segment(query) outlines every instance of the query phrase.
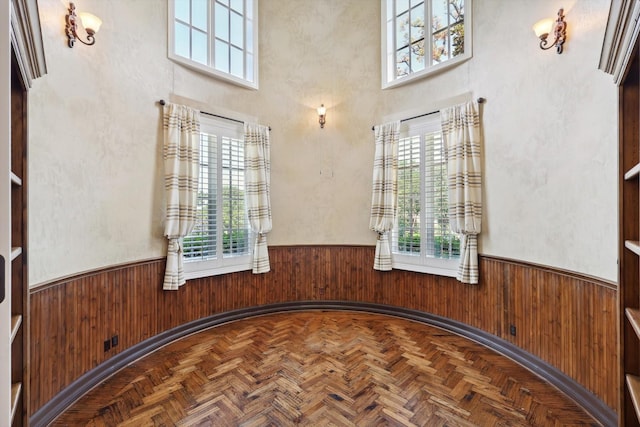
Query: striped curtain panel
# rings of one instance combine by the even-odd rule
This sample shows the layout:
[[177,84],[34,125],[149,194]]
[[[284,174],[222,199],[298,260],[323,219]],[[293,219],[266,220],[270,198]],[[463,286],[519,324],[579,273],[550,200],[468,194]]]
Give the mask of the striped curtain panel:
[[479,279],[478,266],[478,235],[481,231],[482,208],[481,197],[481,183],[482,179],[481,160],[481,138],[479,109],[477,101],[471,101],[466,103],[441,110],[441,123],[447,161],[448,189],[448,208],[450,224],[452,231],[461,235],[460,261],[457,278],[460,282],[470,284],[477,284]]
[[374,270],[387,271],[392,270],[392,263],[389,233],[394,227],[397,205],[398,146],[400,122],[395,122],[375,126],[375,152],[373,172],[373,185],[370,221],[370,229],[378,233],[374,263]]
[[260,125],[245,123],[244,130],[245,152],[245,180],[246,190],[245,195],[247,203],[248,216],[251,228],[256,236],[252,259],[252,270],[254,274],[270,272],[270,266],[266,234],[271,231],[272,227],[270,196],[270,144],[269,127]]
[[168,239],[168,250],[165,275],[163,286],[163,290],[176,290],[185,283],[183,267],[183,260],[182,239],[191,232],[195,224],[197,192],[198,188],[200,131],[199,112],[185,106],[168,103],[164,107],[164,118],[163,122],[164,136],[164,146],[163,153],[165,172],[166,207],[165,226],[165,235]]

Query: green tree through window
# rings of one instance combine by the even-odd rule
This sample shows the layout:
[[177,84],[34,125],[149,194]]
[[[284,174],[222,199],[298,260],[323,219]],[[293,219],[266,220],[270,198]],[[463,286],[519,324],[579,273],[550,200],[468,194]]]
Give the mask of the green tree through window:
[[219,260],[226,258],[249,254],[250,242],[250,233],[245,201],[244,142],[238,129],[233,137],[228,135],[229,130],[223,130],[218,134],[211,130],[202,132],[200,143],[201,155],[196,224],[190,235],[185,237],[183,247],[184,258],[189,262]]

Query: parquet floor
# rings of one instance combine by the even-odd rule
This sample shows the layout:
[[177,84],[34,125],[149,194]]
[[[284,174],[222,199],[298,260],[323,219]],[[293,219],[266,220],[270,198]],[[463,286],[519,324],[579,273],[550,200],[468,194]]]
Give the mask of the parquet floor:
[[274,314],[229,323],[181,339],[128,366],[79,400],[55,421],[56,426],[346,426],[540,426],[597,425],[588,415],[563,395],[522,367],[475,343],[442,330],[412,321],[376,314],[335,311],[311,311]]

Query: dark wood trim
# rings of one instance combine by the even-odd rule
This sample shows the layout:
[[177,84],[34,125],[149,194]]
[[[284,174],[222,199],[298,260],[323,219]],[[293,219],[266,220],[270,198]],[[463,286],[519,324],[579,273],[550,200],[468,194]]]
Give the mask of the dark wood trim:
[[[479,254],[479,259],[491,260],[508,264],[529,267],[559,275],[565,276],[575,280],[590,282],[597,286],[601,286],[613,290],[618,290],[618,285],[616,282],[556,267],[549,266],[516,259],[491,255]],[[146,265],[164,261],[165,257],[159,257],[148,259],[122,263],[64,276],[34,285],[29,288],[31,294],[64,284],[77,279],[89,276],[101,274],[138,266]],[[373,248],[373,246],[365,245],[331,245],[306,245],[284,246],[270,246],[270,248],[315,248],[319,247],[328,248]]]
[[554,274],[554,275],[565,276],[573,280],[584,282],[589,282],[597,286],[601,286],[609,289],[616,290],[618,289],[618,285],[616,282],[593,276],[573,271],[531,262],[508,258],[489,255],[480,254],[479,257],[481,259],[498,261],[506,264],[510,264],[524,267],[528,267]]
[[623,84],[619,86],[618,163],[619,174],[618,179],[618,213],[619,235],[618,243],[619,263],[618,321],[619,335],[619,379],[618,383],[620,399],[619,403],[620,425],[632,427],[640,425],[634,406],[633,399],[627,387],[625,377],[627,373],[640,374],[640,350],[638,337],[625,317],[625,308],[639,308],[640,290],[637,279],[640,275],[640,263],[637,255],[625,247],[625,240],[640,241],[640,186],[638,178],[626,180],[624,174],[640,162],[640,59],[636,46],[629,61]]
[[157,257],[159,258],[154,258],[123,263],[85,271],[61,277],[34,285],[30,287],[30,293],[33,294],[52,288],[69,283],[69,282],[93,276],[141,266],[148,265],[160,262],[164,262],[165,257]]
[[127,365],[173,341],[206,329],[245,318],[275,313],[314,310],[346,310],[367,312],[394,316],[434,326],[469,339],[495,351],[524,366],[538,376],[556,387],[589,413],[604,426],[612,426],[617,424],[617,415],[598,398],[558,369],[512,344],[483,331],[460,322],[423,312],[385,305],[343,301],[303,301],[291,303],[274,304],[231,311],[190,322],[157,335],[128,349],[83,375],[41,408],[31,417],[30,424],[35,427],[48,425],[68,407],[90,390]]
[[28,279],[28,158],[28,97],[27,86],[19,69],[19,53],[12,49],[11,54],[11,172],[19,179],[19,184],[12,182],[11,187],[11,247],[20,248],[20,254],[11,261],[11,316],[20,316],[19,325],[11,346],[11,384],[20,384],[20,393],[12,426],[18,426],[27,425],[29,398],[29,302]]

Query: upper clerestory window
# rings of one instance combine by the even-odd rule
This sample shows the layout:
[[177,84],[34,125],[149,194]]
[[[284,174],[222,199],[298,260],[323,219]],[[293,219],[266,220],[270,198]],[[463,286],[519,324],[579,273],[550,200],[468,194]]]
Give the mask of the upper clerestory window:
[[472,27],[471,23],[472,0],[381,0],[382,8],[382,87],[387,88],[404,84],[453,66],[471,58],[472,46]]
[[226,80],[238,85],[254,89],[258,89],[258,41],[257,0],[168,0],[168,54],[169,58],[195,70]]

